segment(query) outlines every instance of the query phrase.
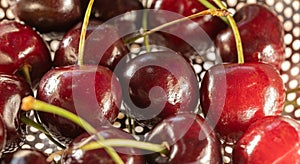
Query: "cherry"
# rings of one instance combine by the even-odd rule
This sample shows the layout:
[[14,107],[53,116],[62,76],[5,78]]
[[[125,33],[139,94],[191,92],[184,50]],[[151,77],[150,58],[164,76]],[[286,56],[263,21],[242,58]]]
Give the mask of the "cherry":
[[207,71],[201,83],[200,94],[200,103],[205,117],[214,125],[216,125],[216,130],[223,140],[236,141],[245,131],[251,123],[264,117],[270,115],[280,115],[282,111],[285,99],[285,89],[284,84],[277,70],[270,65],[262,63],[248,63],[240,64],[234,63],[236,64],[219,64],[212,67]]
[[[84,64],[89,64],[102,65],[108,67],[113,70],[122,57],[129,53],[128,48],[124,44],[120,37],[116,28],[111,25],[107,24],[102,24],[102,22],[92,19],[94,20],[90,20],[87,30],[87,39],[85,47],[84,60]],[[63,37],[61,41],[57,50],[56,49],[53,65],[56,66],[63,66],[76,64],[78,59],[78,50],[81,31],[82,23],[79,23],[68,31]],[[108,46],[102,42],[109,42],[110,39],[113,44]],[[100,53],[99,49],[103,51],[104,54]]]
[[0,72],[11,74],[19,74],[24,67],[28,67],[30,75],[25,75],[30,77],[33,85],[37,84],[40,79],[43,75],[45,73],[52,67],[52,63],[49,49],[39,34],[30,27],[24,24],[21,24],[15,21],[2,21],[0,24],[0,31],[2,31],[0,35],[0,56],[1,60],[0,65]]
[[[247,4],[236,12],[233,18],[237,21],[237,25],[239,29],[243,45],[244,57],[246,62],[255,62],[257,61],[271,64],[278,69],[280,69],[281,65],[285,58],[284,29],[282,23],[279,19],[277,15],[269,8],[263,5],[259,4]],[[227,28],[219,33],[216,38],[215,43],[217,51],[221,56],[224,62],[237,62],[236,47],[236,43],[234,39],[233,33],[231,29]]]
[[5,154],[1,159],[0,158],[1,163],[14,164],[49,164],[49,162],[47,162],[47,156],[42,152],[38,150],[32,149],[19,149],[17,151]]
[[[96,127],[114,122],[119,112],[119,108],[121,101],[121,97],[122,97],[120,85],[112,71],[105,67],[101,66],[89,66],[87,65],[83,66],[71,65],[73,66],[57,67],[51,70],[43,76],[39,85],[37,95],[38,99],[46,102],[66,109],[75,114],[77,114],[89,122]],[[68,142],[84,132],[82,128],[70,121],[57,115],[41,112],[37,112],[41,122],[57,139],[65,143]]]
[[169,145],[169,156],[163,156],[158,153],[150,154],[146,155],[147,163],[212,163],[222,163],[221,144],[214,131],[206,121],[199,115],[194,114],[190,113],[181,113],[167,118],[163,120],[152,129],[146,136],[146,141],[153,143],[162,143],[164,142]]
[[175,113],[183,111],[189,111],[194,112],[197,110],[198,96],[198,82],[194,72],[191,66],[187,61],[187,60],[177,53],[170,51],[161,51],[157,52],[151,52],[142,54],[133,59],[128,62],[120,62],[115,72],[118,74],[123,90],[123,99],[125,104],[128,108],[128,111],[132,118],[136,119],[140,123],[150,127],[154,125],[164,118]]
[[[216,17],[210,15],[206,15],[201,17],[196,18],[191,21],[187,22],[183,22],[177,25],[166,28],[164,32],[157,32],[162,35],[162,38],[158,36],[153,35],[152,37],[150,34],[150,39],[155,43],[159,45],[165,45],[173,50],[181,52],[183,55],[188,56],[194,55],[195,51],[193,47],[188,43],[185,42],[186,38],[197,41],[199,45],[199,49],[204,50],[208,49],[213,43],[211,43],[219,32],[221,30],[226,28],[226,24],[220,19]],[[159,12],[165,10],[184,16],[189,16],[191,15],[207,9],[206,7],[197,0],[154,0],[151,5],[151,9],[153,9]],[[155,27],[162,24],[166,23],[172,20],[176,19],[174,14],[170,15],[170,13],[166,13],[159,16],[151,17],[151,14],[149,17],[150,22],[149,23],[150,27]],[[201,29],[202,31],[198,30]]]
[[18,18],[23,21],[30,26],[35,27],[38,31],[43,32],[60,31],[65,31],[74,26],[77,22],[81,20],[82,14],[81,4],[80,0],[71,0],[67,1],[63,0],[38,0],[40,1],[32,0],[18,0],[15,7],[15,13]]
[[6,143],[7,136],[6,135],[6,128],[4,122],[4,121],[1,115],[0,116],[0,159],[2,155],[3,150],[4,151]]
[[296,120],[282,116],[268,116],[257,121],[252,124],[240,139],[237,143],[234,149],[233,156],[233,162],[237,164],[241,163],[245,164],[252,163],[299,163],[300,161],[300,124]]
[[[90,163],[97,164],[114,163],[114,162],[104,149],[97,149],[85,151],[79,149],[74,151],[70,154],[64,154],[62,158],[62,163],[69,164],[86,164]],[[145,163],[144,159],[139,150],[134,148],[128,147],[116,147],[115,149],[125,164],[126,163],[139,164],[143,164]],[[130,139],[134,140],[134,138],[129,134],[119,129],[112,127],[103,127],[98,129],[98,133],[106,139],[116,139],[114,138],[123,139]],[[92,142],[97,141],[97,139],[95,135],[91,135],[87,133],[83,133],[83,134],[77,137],[72,141],[68,147],[70,148],[75,147],[78,145],[82,145],[84,143],[86,144]],[[78,154],[77,152],[82,152]]]
[[6,130],[6,137],[5,152],[14,151],[21,143],[24,139],[25,135],[25,130],[24,125],[20,122],[21,110],[20,112],[21,100],[26,96],[33,95],[32,91],[30,87],[27,82],[26,82],[22,79],[14,75],[2,74],[0,74],[0,115],[2,115],[4,123],[4,126]]
[[[188,16],[199,12],[207,9],[207,7],[206,7],[197,0],[181,0],[177,1],[173,0],[154,0],[151,5],[151,8],[157,10],[166,10],[183,15],[184,16]],[[209,36],[213,39],[214,39],[219,32],[226,27],[226,24],[219,19],[219,18],[211,16],[212,15],[207,15],[205,16],[193,19],[193,21],[197,22]],[[162,22],[160,23],[164,23],[166,22]],[[212,2],[211,0],[208,1]]]
[[[101,20],[102,21],[106,21],[112,18],[126,13],[127,12],[133,11],[136,10],[140,10],[144,8],[142,3],[138,0],[117,0],[113,1],[109,0],[95,0],[93,5],[92,12],[93,16]],[[83,5],[85,9],[88,3],[88,2],[87,0],[82,2],[82,6]]]

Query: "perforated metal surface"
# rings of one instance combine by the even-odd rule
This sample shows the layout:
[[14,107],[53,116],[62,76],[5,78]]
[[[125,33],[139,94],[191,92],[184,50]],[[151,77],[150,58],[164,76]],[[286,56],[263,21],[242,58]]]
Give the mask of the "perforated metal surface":
[[[267,1],[259,0],[227,0],[227,4],[231,13],[235,13],[236,9],[240,8],[247,3],[263,3],[271,7],[278,15],[278,16],[283,23],[285,31],[285,35],[284,40],[286,44],[286,51],[285,55],[286,59],[281,68],[282,78],[288,91],[299,87],[300,83],[300,0],[265,0]],[[26,138],[26,143],[23,148],[32,147],[41,150],[48,154],[50,154],[59,149],[58,147],[48,140],[46,136],[34,128],[32,127],[28,129],[30,133]],[[300,121],[300,93],[293,92],[288,94],[287,95],[286,106],[284,109],[284,115]],[[8,19],[11,20],[15,19],[13,12],[12,7],[16,0],[1,0],[0,15],[0,20]],[[195,71],[201,79],[207,69],[209,69],[213,64],[213,58],[209,60],[205,61],[196,57],[193,59]],[[56,34],[51,33],[47,34],[43,34],[43,36],[50,48],[53,56],[58,46],[62,34]],[[232,143],[224,143],[224,163],[231,163]],[[124,114],[120,113],[118,119],[113,126],[127,130],[128,122]],[[138,134],[143,134],[145,130],[143,127],[135,126],[134,130]],[[140,44],[132,44],[132,50],[138,53]]]

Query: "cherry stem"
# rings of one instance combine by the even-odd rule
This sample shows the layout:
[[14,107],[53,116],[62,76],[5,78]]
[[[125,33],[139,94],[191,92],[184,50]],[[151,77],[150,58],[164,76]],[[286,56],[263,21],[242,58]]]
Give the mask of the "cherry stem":
[[219,16],[228,16],[230,13],[226,10],[228,9],[208,9],[189,16],[178,19],[175,20],[161,25],[154,28],[148,31],[144,31],[143,33],[137,36],[130,38],[126,40],[125,39],[125,43],[129,44],[140,38],[147,36],[153,33],[161,30],[162,29],[173,25],[179,23],[196,18],[202,16],[206,15]]
[[[57,106],[46,103],[42,101],[38,100],[31,96],[26,97],[22,99],[21,109],[25,111],[28,111],[33,109],[39,111],[45,112],[52,113],[65,118],[73,122],[84,129],[89,133],[91,133],[97,136],[101,141],[105,139],[99,134],[98,134],[97,130],[93,127],[87,122],[83,119],[76,115],[64,109]],[[109,147],[104,147],[104,148],[114,161],[118,164],[122,164],[124,163],[120,157],[113,148]]]
[[162,154],[167,155],[169,152],[167,148],[168,147],[163,144],[155,144],[148,142],[139,141],[127,139],[108,139],[101,141],[101,144],[98,143],[100,142],[94,141],[96,142],[91,142],[80,147],[80,149],[86,151],[102,148],[105,146],[118,147],[130,147],[135,148],[157,152]]
[[[292,100],[294,101],[285,101],[284,105],[285,107],[289,105],[293,105],[295,107],[299,107],[298,102],[297,104],[297,100]],[[300,88],[296,88],[288,90],[286,92],[286,100],[288,95],[288,94],[295,93],[299,93],[300,92]]]
[[[239,30],[235,21],[231,14],[229,14],[228,13],[227,18],[231,27],[232,28],[235,39],[237,51],[238,57],[238,62],[239,64],[243,64],[244,62],[244,56],[243,52],[242,41],[240,35]],[[217,5],[218,7],[222,9],[227,10],[226,6],[219,0],[213,0]]]
[[[197,0],[206,7],[210,9],[217,9],[215,6],[208,1],[206,0]],[[226,17],[220,16],[219,18],[223,20],[226,24],[230,25],[228,19]]]
[[298,92],[300,92],[300,88],[294,88],[296,89],[291,89],[286,91],[286,94]]
[[44,127],[32,120],[23,115],[21,115],[21,121],[27,125],[28,125],[37,129],[41,132],[45,134],[49,140],[53,142],[54,144],[63,149],[67,148],[66,147],[54,139]]
[[83,64],[84,49],[86,34],[87,29],[92,8],[94,1],[95,0],[90,0],[87,8],[85,14],[82,26],[80,38],[79,42],[78,57],[78,63],[76,63],[80,66],[84,65]]
[[[143,13],[143,18],[142,22],[143,32],[147,31],[148,26],[147,22],[148,18],[147,20],[148,15],[147,10],[144,10]],[[144,43],[146,48],[146,52],[150,52],[149,41],[149,36],[144,36]],[[148,4],[148,0],[146,0],[146,4]]]
[[21,69],[22,72],[27,83],[32,87],[32,81],[30,75],[31,66],[28,64],[24,64]]

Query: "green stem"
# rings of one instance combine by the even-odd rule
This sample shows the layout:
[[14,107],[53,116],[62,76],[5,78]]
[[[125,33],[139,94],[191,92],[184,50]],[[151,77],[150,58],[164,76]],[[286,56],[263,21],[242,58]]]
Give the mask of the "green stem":
[[286,94],[293,93],[295,93],[296,91],[296,93],[299,92],[300,92],[300,88],[294,88],[296,89],[291,89],[286,91]]
[[95,0],[90,0],[87,8],[85,14],[82,26],[80,38],[79,42],[78,57],[78,63],[76,63],[80,66],[83,65],[84,48],[86,35],[87,27],[88,27],[89,19],[91,12],[94,1]]
[[23,115],[21,115],[21,121],[27,125],[31,126],[37,129],[41,132],[45,134],[49,140],[53,142],[54,144],[63,149],[67,148],[66,147],[54,139],[48,132],[44,127],[30,119]]
[[136,40],[145,36],[149,35],[153,33],[161,30],[162,29],[173,25],[179,23],[196,18],[202,16],[206,15],[221,16],[225,16],[229,15],[229,12],[227,10],[219,9],[208,9],[189,16],[174,20],[175,21],[168,22],[159,26],[156,27],[148,31],[145,31],[141,34],[137,36],[130,38],[126,40],[125,39],[125,43],[129,44],[134,42]]
[[127,139],[108,139],[100,142],[102,143],[100,145],[98,141],[88,143],[79,148],[85,151],[103,148],[104,144],[105,146],[118,147],[131,147],[156,152],[163,153],[161,154],[167,155],[169,151],[167,149],[165,146],[158,144],[154,144],[152,143],[139,141]]
[[[210,9],[218,9],[208,1],[206,0],[197,0],[202,4],[207,8]],[[227,18],[226,17],[222,17],[221,15],[220,19],[222,19],[227,25],[231,25],[230,24]]]
[[[227,18],[232,29],[234,34],[236,45],[238,57],[238,62],[239,64],[243,64],[244,62],[244,56],[243,52],[242,41],[240,35],[239,30],[235,21],[231,14],[227,15]],[[226,6],[219,0],[213,0],[217,5],[218,7],[222,9],[227,10]]]
[[294,100],[295,101],[292,101],[288,102],[290,101],[285,101],[284,104],[284,106],[291,105],[295,106],[293,107],[298,107],[299,106],[297,102]]
[[[143,18],[142,23],[143,31],[147,31],[148,26],[147,22],[148,18],[147,20],[148,13],[147,15],[147,10],[144,10],[143,13]],[[144,36],[144,43],[146,48],[146,52],[150,52],[149,40],[149,36]],[[146,0],[146,4],[148,4],[148,0]]]
[[[31,96],[29,96],[24,98],[23,97],[22,102],[21,109],[25,111],[31,110],[33,109],[39,111],[45,112],[52,113],[67,119],[73,122],[84,129],[89,133],[96,135],[99,139],[101,141],[105,139],[98,133],[96,129],[83,119],[76,115],[64,109],[57,106],[52,105],[36,99]],[[115,151],[113,148],[109,147],[104,147],[104,148],[114,161],[118,164],[122,164],[124,163],[120,157]]]
[[28,84],[32,87],[32,81],[30,75],[31,66],[28,64],[24,64],[21,69],[22,72],[25,79]]
[[214,4],[215,2],[217,6],[222,9],[227,9],[225,5],[219,0],[213,0]]

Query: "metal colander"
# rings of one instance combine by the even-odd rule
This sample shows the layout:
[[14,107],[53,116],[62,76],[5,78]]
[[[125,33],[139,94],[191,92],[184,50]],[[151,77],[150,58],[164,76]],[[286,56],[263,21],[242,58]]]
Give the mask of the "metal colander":
[[[244,4],[251,3],[262,3],[272,8],[278,15],[284,26],[285,32],[284,40],[286,45],[285,56],[286,59],[281,68],[281,74],[287,90],[291,90],[300,87],[300,0],[226,0],[230,13],[235,13],[235,10],[241,8]],[[48,154],[50,154],[60,149],[43,134],[33,127],[28,128],[29,133],[26,137],[24,148],[34,148],[42,151]],[[287,94],[286,103],[287,104],[284,109],[284,115],[300,121],[300,93],[291,92]],[[0,20],[9,19],[7,20],[12,20],[16,19],[13,13],[12,7],[16,0],[0,0]],[[214,62],[211,60],[203,61],[195,57],[193,61],[195,70],[201,80],[206,70],[212,66]],[[50,33],[46,34],[41,34],[47,43],[51,50],[52,55],[53,55],[58,46],[60,40],[63,34],[57,34]],[[124,114],[120,113],[117,120],[114,124],[114,126],[125,130],[128,130],[129,121]],[[232,143],[223,143],[224,163],[231,163]],[[136,134],[142,134],[149,130],[140,126],[135,126],[133,130],[134,130]],[[140,46],[138,43],[132,45],[132,49],[137,50],[136,48]],[[59,158],[55,159],[59,161]]]

